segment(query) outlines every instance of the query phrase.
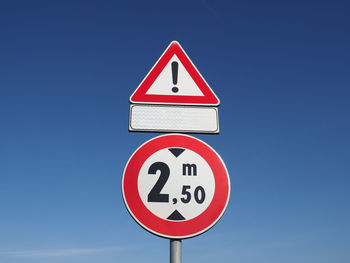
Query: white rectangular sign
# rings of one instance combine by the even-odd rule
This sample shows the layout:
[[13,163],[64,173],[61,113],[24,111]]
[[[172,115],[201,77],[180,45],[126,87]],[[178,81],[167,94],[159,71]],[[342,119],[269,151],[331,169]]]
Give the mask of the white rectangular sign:
[[132,131],[169,132],[207,133],[219,133],[218,109],[215,107],[199,107],[183,106],[151,105],[132,104],[130,107],[129,130]]

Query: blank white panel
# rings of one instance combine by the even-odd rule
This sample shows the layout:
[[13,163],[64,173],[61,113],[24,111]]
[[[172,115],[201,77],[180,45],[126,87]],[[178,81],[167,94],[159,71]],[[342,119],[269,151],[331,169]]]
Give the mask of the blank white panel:
[[203,133],[219,133],[218,110],[216,107],[201,107],[179,106],[143,105],[138,105],[132,104],[130,108],[129,131],[143,131],[166,132],[180,132]]

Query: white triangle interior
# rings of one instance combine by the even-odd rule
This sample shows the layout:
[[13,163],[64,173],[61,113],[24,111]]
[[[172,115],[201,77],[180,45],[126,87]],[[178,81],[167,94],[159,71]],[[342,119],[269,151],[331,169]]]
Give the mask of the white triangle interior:
[[[204,96],[204,95],[199,88],[187,71],[180,61],[176,55],[174,55],[167,64],[154,82],[147,91],[146,94],[153,95],[164,95],[185,96]],[[171,63],[175,60],[178,64],[178,74],[177,85],[173,84],[172,68]],[[173,89],[175,87],[178,89]]]

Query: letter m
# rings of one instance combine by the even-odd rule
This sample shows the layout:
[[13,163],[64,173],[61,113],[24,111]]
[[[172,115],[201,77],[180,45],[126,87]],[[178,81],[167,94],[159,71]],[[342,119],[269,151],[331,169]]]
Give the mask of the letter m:
[[192,176],[197,176],[197,168],[195,164],[183,164],[183,176],[190,175],[188,176],[194,175]]

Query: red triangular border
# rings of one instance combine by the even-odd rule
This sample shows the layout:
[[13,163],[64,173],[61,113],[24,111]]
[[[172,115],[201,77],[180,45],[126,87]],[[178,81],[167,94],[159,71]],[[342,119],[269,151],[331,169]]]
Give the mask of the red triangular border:
[[[218,106],[221,103],[215,94],[201,75],[185,52],[177,41],[170,42],[170,44],[150,71],[129,99],[131,103],[152,104],[165,104],[188,105]],[[174,55],[176,55],[184,67],[202,92],[204,96],[195,96],[173,95],[163,95],[145,94]]]

